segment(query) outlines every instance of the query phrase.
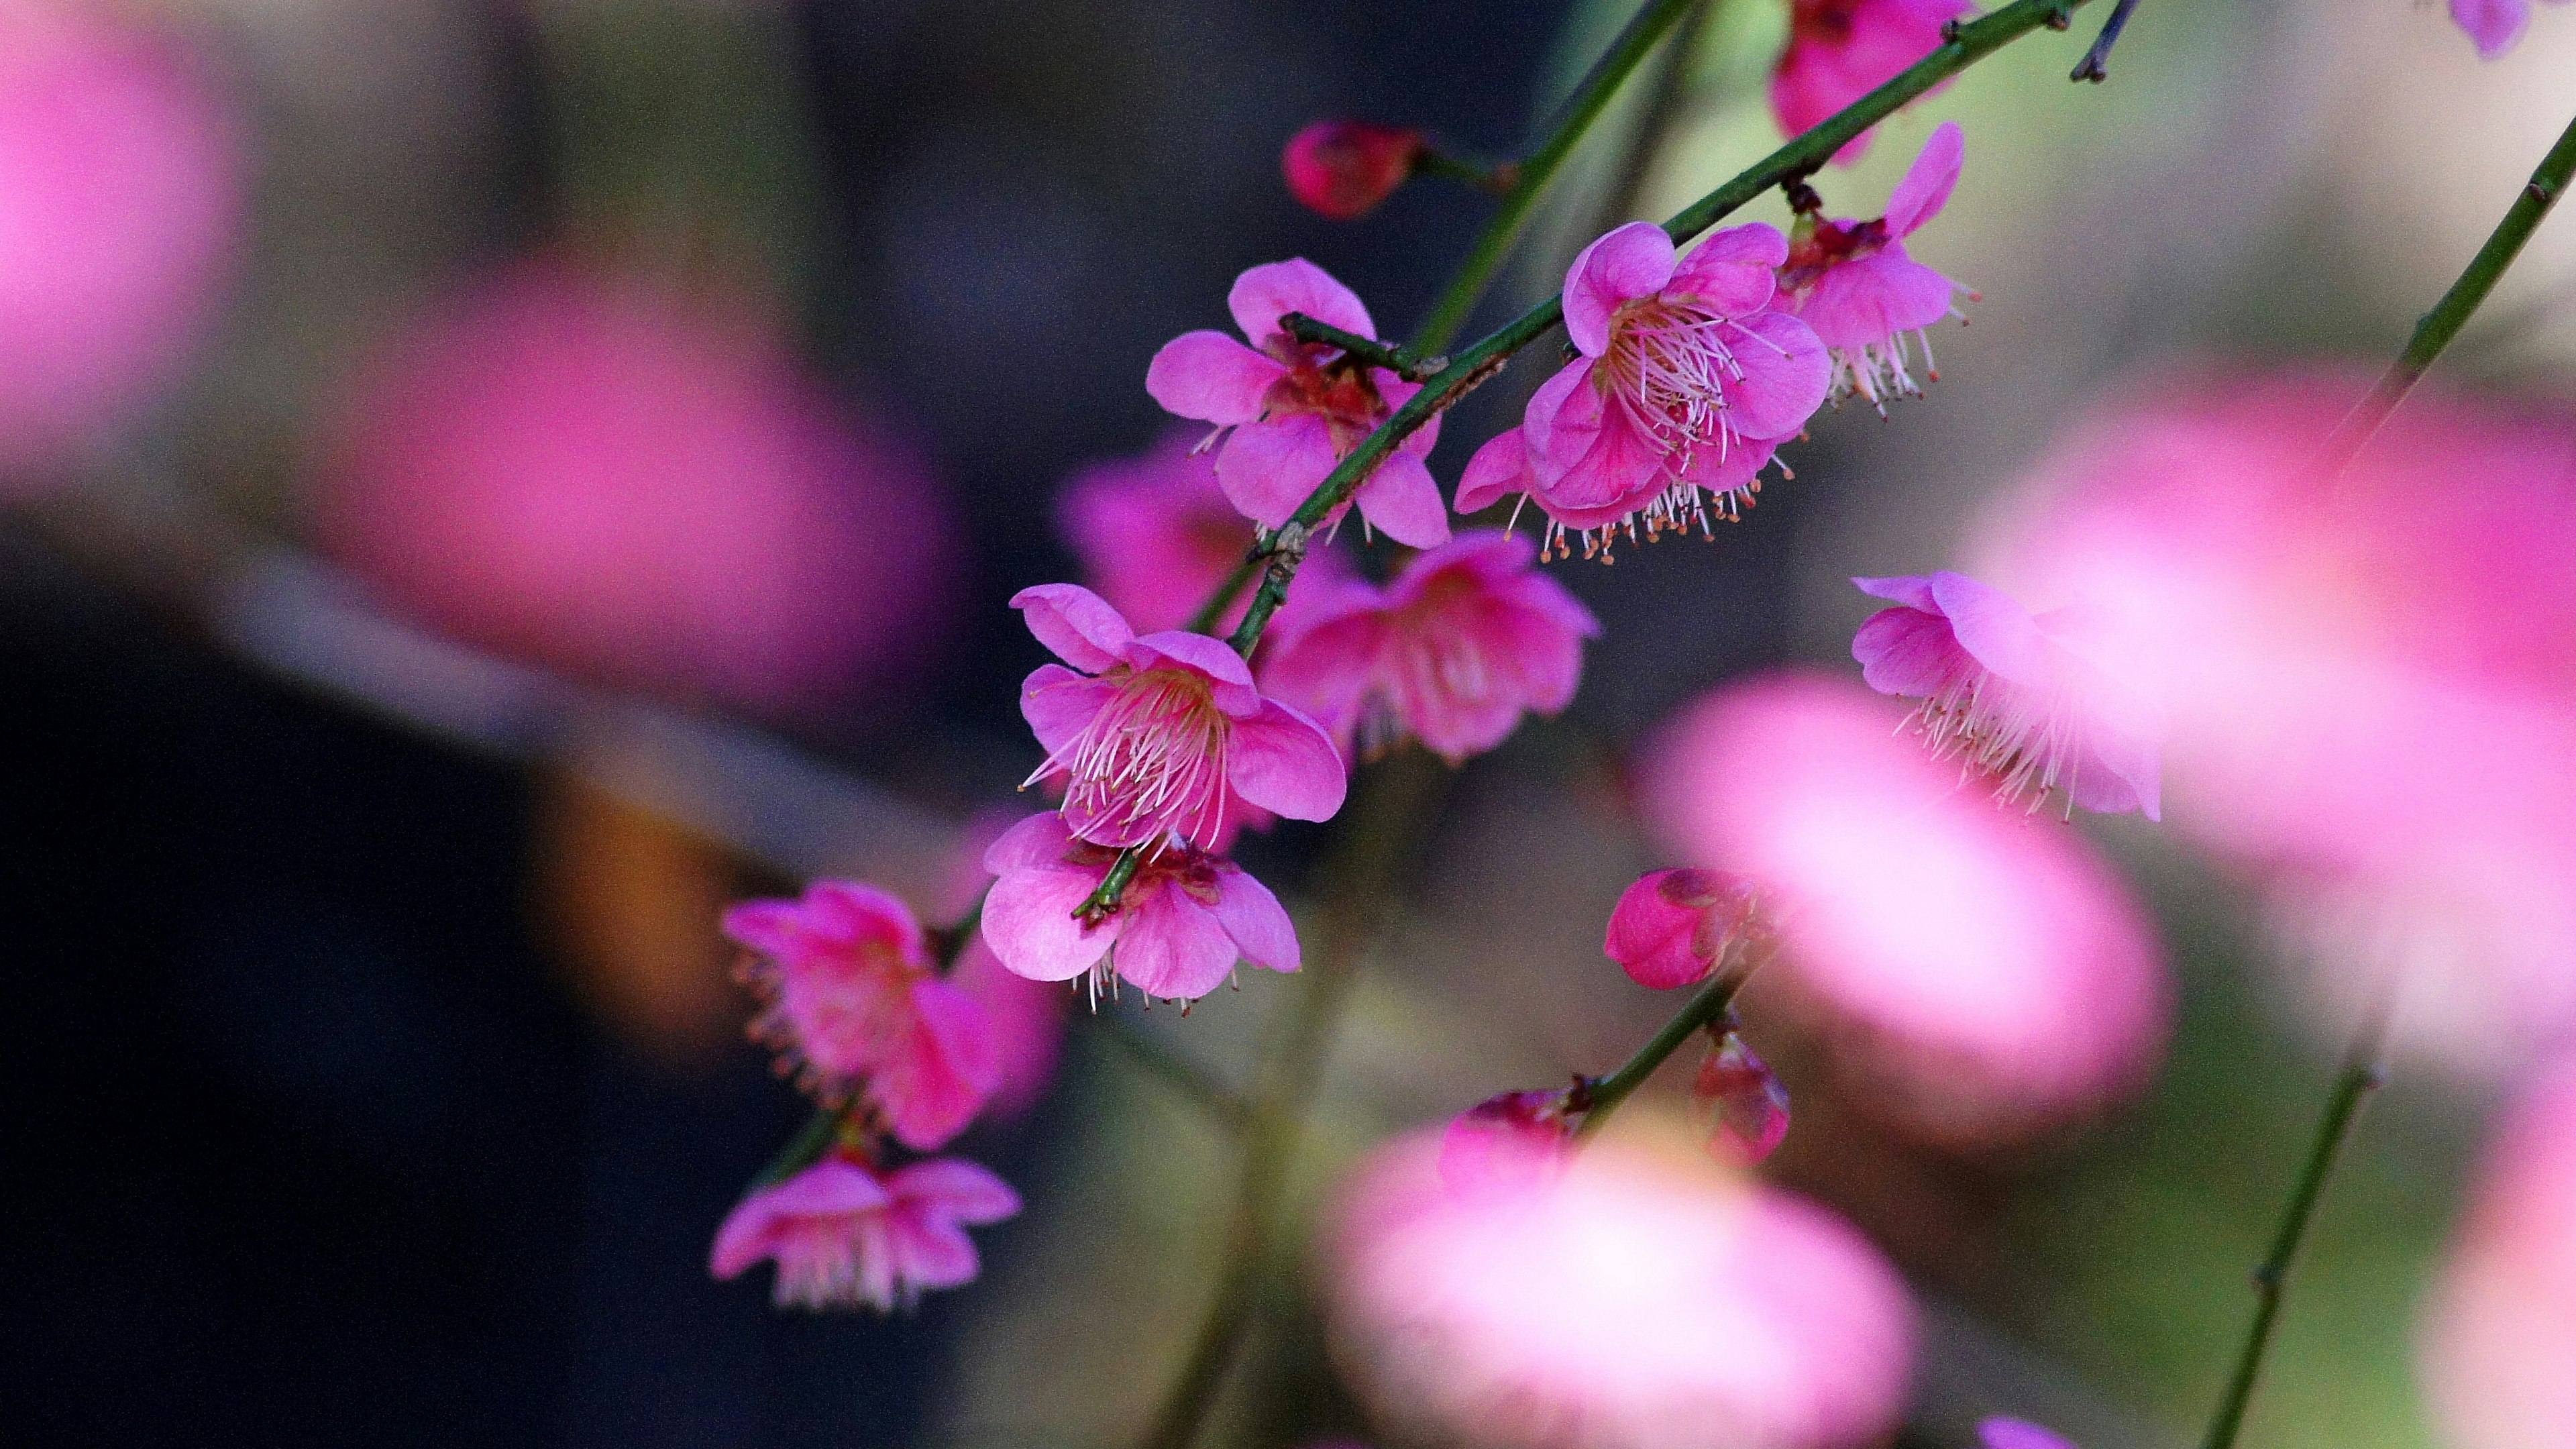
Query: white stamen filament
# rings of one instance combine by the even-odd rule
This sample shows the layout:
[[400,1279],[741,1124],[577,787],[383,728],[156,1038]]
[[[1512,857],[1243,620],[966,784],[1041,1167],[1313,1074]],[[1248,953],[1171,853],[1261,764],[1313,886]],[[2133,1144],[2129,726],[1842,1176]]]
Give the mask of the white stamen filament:
[[1132,675],[1076,736],[1038,767],[1022,787],[1061,770],[1070,776],[1064,808],[1068,821],[1081,820],[1090,828],[1152,845],[1157,854],[1175,839],[1205,847],[1220,836],[1224,823],[1230,721],[1215,705],[1203,680],[1179,670],[1158,669]]
[[1953,680],[1918,706],[1904,721],[1923,735],[1936,759],[1961,758],[1963,771],[1972,770],[1994,781],[1996,801],[2009,805],[2029,798],[2032,813],[2044,807],[2052,791],[2063,790],[2070,817],[2085,743],[2086,717],[2071,690],[2038,690],[2009,683],[1982,669]]

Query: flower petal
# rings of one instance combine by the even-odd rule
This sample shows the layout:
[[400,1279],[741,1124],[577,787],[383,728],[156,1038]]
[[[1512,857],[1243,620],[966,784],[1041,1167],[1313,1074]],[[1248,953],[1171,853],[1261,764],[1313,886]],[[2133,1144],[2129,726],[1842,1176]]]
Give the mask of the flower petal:
[[1900,243],[1891,243],[1879,253],[1826,268],[1796,310],[1827,346],[1855,354],[1863,347],[1888,344],[1898,333],[1930,327],[1951,313],[1957,288],[1947,276],[1910,258]]
[[2030,612],[2011,596],[1967,576],[1945,571],[1931,575],[1934,597],[1960,646],[1986,669],[2017,685],[2045,690],[2058,683],[2050,643]]
[[1612,230],[1586,247],[1569,268],[1562,297],[1568,335],[1583,354],[1597,357],[1607,349],[1610,318],[1621,304],[1660,292],[1674,274],[1675,250],[1672,240],[1658,225],[1635,221]]
[[1796,435],[1822,405],[1831,388],[1832,367],[1824,344],[1802,320],[1781,312],[1764,312],[1738,323],[1739,333],[1733,349],[1744,376],[1722,384],[1733,426],[1745,438],[1780,439]]
[[1112,960],[1120,977],[1153,996],[1189,1000],[1203,996],[1224,982],[1239,956],[1235,943],[1216,916],[1198,904],[1180,886],[1165,880],[1133,891],[1121,912],[1128,917]]
[[1057,812],[1050,810],[1027,816],[998,836],[983,854],[982,868],[996,876],[1030,868],[1059,868],[1072,838]]
[[999,878],[988,893],[980,927],[985,943],[1008,970],[1029,980],[1058,981],[1076,978],[1099,962],[1119,936],[1123,914],[1095,927],[1082,925],[1072,914],[1099,884],[1102,872],[1059,867],[1014,871]]
[[1246,338],[1258,347],[1280,333],[1279,317],[1294,310],[1339,329],[1372,339],[1377,337],[1370,314],[1355,293],[1314,264],[1300,257],[1250,268],[1240,275],[1229,292],[1228,308]]
[[1777,229],[1765,223],[1753,223],[1717,231],[1680,261],[1666,290],[1699,296],[1725,316],[1747,317],[1768,306],[1776,289],[1777,270],[1788,258],[1788,241]]
[[1919,154],[1890,195],[1885,223],[1889,236],[1902,240],[1938,215],[1950,197],[1964,166],[1964,133],[1955,121],[1945,121],[1930,134]]
[[1199,330],[1180,335],[1160,348],[1150,363],[1145,387],[1157,403],[1176,416],[1225,425],[1249,423],[1262,416],[1270,387],[1289,372],[1286,366],[1217,331]]
[[1023,715],[1049,759],[1055,759],[1088,726],[1099,710],[1118,695],[1121,686],[1111,681],[1087,676],[1061,665],[1045,665],[1032,672],[1023,682],[1021,705]]
[[1463,515],[1481,511],[1513,493],[1526,493],[1530,488],[1524,430],[1516,426],[1494,436],[1478,449],[1461,475],[1454,501],[1455,511]]
[[1219,868],[1218,899],[1212,910],[1245,961],[1270,969],[1289,973],[1300,969],[1300,948],[1289,916],[1270,889],[1250,874],[1228,864]]
[[1294,707],[1265,699],[1260,715],[1235,721],[1227,762],[1229,781],[1244,800],[1288,818],[1315,821],[1330,819],[1341,807],[1347,787],[1345,766],[1324,729]]
[[1216,463],[1217,478],[1229,501],[1244,515],[1270,529],[1283,526],[1338,462],[1327,423],[1313,413],[1292,413],[1236,428],[1222,447]]
[[1090,591],[1077,585],[1060,583],[1036,586],[1019,591],[1010,601],[1010,607],[1021,610],[1033,635],[1066,662],[1086,673],[1099,674],[1119,663],[1125,646],[1134,638],[1134,631],[1116,609]]
[[1352,500],[1370,525],[1398,542],[1416,548],[1432,548],[1448,541],[1450,531],[1439,488],[1420,455],[1400,448],[1389,455],[1356,491]]
[[1880,694],[1924,699],[1937,694],[1952,680],[1977,667],[1974,659],[1959,646],[1947,620],[1938,614],[1907,607],[1884,609],[1871,616],[1855,633],[1851,654],[1862,667],[1864,681]]
[[1007,1183],[983,1166],[963,1159],[945,1158],[913,1163],[888,1175],[885,1185],[897,1200],[951,1221],[980,1225],[1001,1221],[1017,1214],[1023,1206],[1020,1196]]

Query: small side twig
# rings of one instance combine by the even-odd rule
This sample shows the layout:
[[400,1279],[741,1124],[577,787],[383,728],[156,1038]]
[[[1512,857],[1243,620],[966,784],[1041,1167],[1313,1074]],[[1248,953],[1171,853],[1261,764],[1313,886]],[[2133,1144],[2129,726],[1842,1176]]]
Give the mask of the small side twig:
[[2139,0],[2119,0],[2086,54],[2070,74],[2070,81],[2099,83],[2107,79],[2107,60]]
[[1299,341],[1335,347],[1372,365],[1394,372],[1405,381],[1418,383],[1446,368],[1447,357],[1422,357],[1409,348],[1366,338],[1331,325],[1300,312],[1284,313],[1280,320],[1281,329]]

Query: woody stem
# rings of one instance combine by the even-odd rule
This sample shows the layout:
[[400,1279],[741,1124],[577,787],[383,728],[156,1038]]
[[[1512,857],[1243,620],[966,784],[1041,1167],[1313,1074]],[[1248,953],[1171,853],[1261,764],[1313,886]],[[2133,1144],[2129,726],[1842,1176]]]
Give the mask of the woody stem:
[[1280,316],[1281,330],[1301,341],[1334,347],[1375,367],[1393,371],[1406,382],[1417,382],[1448,365],[1446,357],[1423,358],[1411,348],[1389,344],[1341,329],[1293,310]]
[[1588,1106],[1574,1133],[1578,1140],[1598,1134],[1614,1111],[1692,1036],[1723,1016],[1749,977],[1768,960],[1774,947],[1768,943],[1734,954],[1654,1036],[1617,1070],[1588,1084]]

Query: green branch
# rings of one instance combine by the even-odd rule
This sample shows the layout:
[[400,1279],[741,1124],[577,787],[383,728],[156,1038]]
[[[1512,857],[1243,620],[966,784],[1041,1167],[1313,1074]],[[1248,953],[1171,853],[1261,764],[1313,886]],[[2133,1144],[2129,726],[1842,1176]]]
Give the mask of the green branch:
[[1584,1094],[1585,1112],[1574,1133],[1578,1141],[1598,1133],[1615,1110],[1693,1035],[1722,1018],[1747,980],[1773,953],[1777,942],[1766,938],[1760,946],[1743,952],[1717,970],[1700,990],[1628,1061],[1610,1075],[1591,1081]]
[[1281,316],[1280,325],[1283,332],[1301,341],[1334,347],[1371,365],[1394,372],[1406,382],[1418,382],[1448,366],[1447,357],[1424,358],[1413,349],[1354,334],[1294,310]]

